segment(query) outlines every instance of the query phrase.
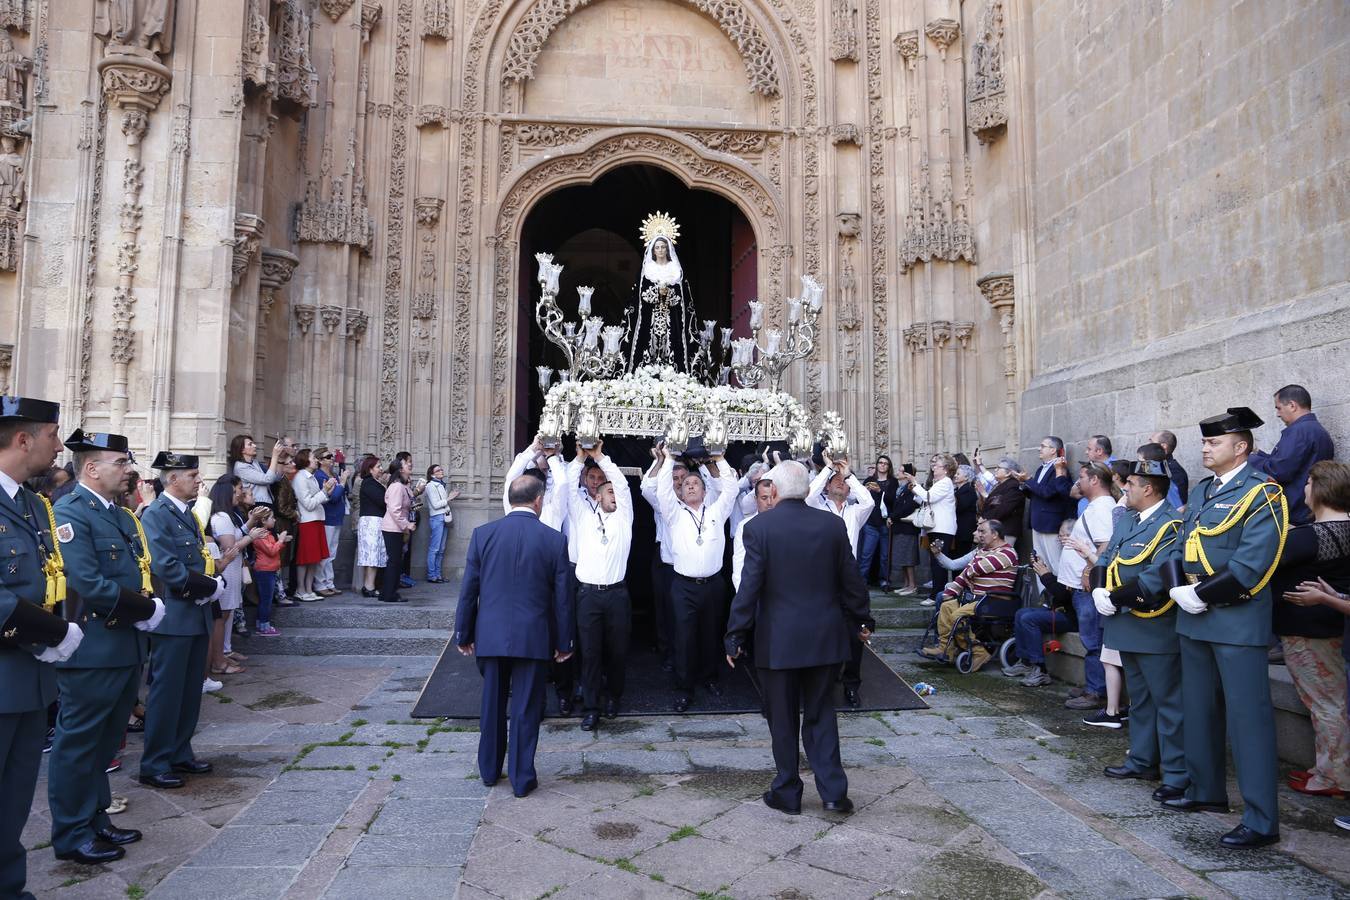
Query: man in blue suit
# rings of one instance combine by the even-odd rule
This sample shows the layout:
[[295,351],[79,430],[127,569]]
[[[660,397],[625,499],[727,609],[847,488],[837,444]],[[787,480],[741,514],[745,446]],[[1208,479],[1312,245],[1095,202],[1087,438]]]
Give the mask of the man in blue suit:
[[[1063,441],[1056,436],[1046,436],[1040,443],[1038,451],[1041,463],[1036,473],[1024,472],[1014,475],[1021,483],[1021,488],[1030,498],[1029,506],[1030,522],[1033,533],[1033,550],[1053,571],[1057,570],[1061,546],[1058,535],[1061,522],[1076,517],[1075,503],[1070,496],[1075,481],[1069,476]],[[1017,527],[1010,522],[1010,528]]]
[[511,512],[504,518],[476,528],[471,537],[455,622],[454,642],[462,655],[476,655],[483,680],[478,758],[481,780],[491,787],[500,777],[508,753],[507,724],[509,714],[510,732],[508,775],[515,796],[524,797],[537,786],[534,759],[544,707],[548,661],[564,662],[573,655],[574,612],[567,538],[539,521],[545,490],[543,481],[524,474],[513,480],[507,489]]

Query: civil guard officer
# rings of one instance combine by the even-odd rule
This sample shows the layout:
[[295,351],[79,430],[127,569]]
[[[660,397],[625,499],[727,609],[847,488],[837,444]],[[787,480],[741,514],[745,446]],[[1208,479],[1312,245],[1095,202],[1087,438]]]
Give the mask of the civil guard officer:
[[1094,606],[1103,618],[1103,642],[1120,652],[1130,699],[1129,750],[1124,764],[1106,767],[1103,774],[1113,778],[1163,781],[1152,795],[1159,802],[1183,797],[1188,783],[1183,744],[1180,650],[1176,630],[1177,608],[1165,590],[1162,573],[1165,563],[1180,556],[1182,516],[1166,499],[1171,481],[1164,462],[1142,461],[1134,463],[1124,489],[1129,514],[1117,518],[1113,534],[1092,573]]
[[[1254,444],[1252,431],[1264,423],[1251,409],[1240,407],[1201,421],[1202,464],[1214,474],[1191,489],[1183,529],[1183,560],[1169,562],[1165,582],[1173,584],[1168,593],[1184,613],[1177,620],[1181,657],[1185,755],[1190,785],[1184,797],[1164,801],[1164,807],[1182,810],[1227,809],[1224,734],[1230,735],[1240,790],[1246,807],[1240,824],[1220,839],[1224,846],[1249,849],[1278,842],[1277,765],[1274,719],[1268,677],[1267,651],[1272,619],[1271,579],[1280,561],[1288,519],[1287,502],[1279,485],[1247,463]],[[1226,708],[1226,723],[1219,715]]]
[[25,889],[27,854],[20,840],[33,800],[47,725],[47,709],[56,697],[56,678],[51,663],[68,658],[78,647],[83,635],[80,627],[55,614],[64,592],[64,575],[52,530],[50,508],[45,499],[23,487],[23,481],[49,470],[60,449],[58,403],[29,398],[0,395],[0,687],[0,828],[0,897],[33,898]]
[[112,797],[105,766],[116,754],[135,702],[147,651],[147,636],[166,615],[163,601],[153,596],[149,548],[138,518],[115,502],[125,492],[134,459],[123,434],[87,433],[77,428],[64,444],[73,454],[78,485],[55,505],[56,532],[67,574],[66,618],[79,623],[86,637],[71,659],[56,665],[61,704],[48,768],[61,776],[48,779],[53,848],[57,858],[94,865],[123,857],[123,845],[142,839],[140,830],[115,828],[105,811]]
[[207,774],[212,764],[195,759],[190,742],[200,716],[201,690],[213,621],[210,602],[223,592],[224,580],[216,575],[203,530],[190,509],[200,486],[197,456],[161,450],[151,465],[160,471],[165,490],[142,514],[142,524],[150,543],[152,574],[162,582],[166,615],[156,629],[151,647],[150,671],[152,678],[147,700],[143,752],[139,776],[140,783],[159,788],[180,788],[186,783],[180,774]]

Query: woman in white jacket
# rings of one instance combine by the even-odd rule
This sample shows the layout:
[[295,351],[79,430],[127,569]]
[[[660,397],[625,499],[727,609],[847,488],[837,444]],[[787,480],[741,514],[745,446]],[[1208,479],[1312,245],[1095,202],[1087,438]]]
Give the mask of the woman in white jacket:
[[337,479],[330,479],[321,488],[314,475],[320,461],[309,449],[302,449],[295,457],[297,472],[292,481],[292,488],[296,496],[299,526],[294,558],[298,576],[297,599],[306,603],[325,599],[314,591],[313,585],[319,565],[329,556],[325,527],[325,505]]
[[[955,487],[951,476],[957,470],[954,458],[948,454],[937,454],[932,464],[932,485],[926,489],[919,485],[913,475],[901,473],[900,478],[910,483],[916,500],[928,503],[933,513],[934,525],[927,533],[931,550],[933,541],[940,541],[948,549],[952,549],[956,528],[956,514]],[[930,555],[931,595],[920,604],[931,607],[935,605],[937,596],[941,594],[947,582],[947,573],[935,555]]]

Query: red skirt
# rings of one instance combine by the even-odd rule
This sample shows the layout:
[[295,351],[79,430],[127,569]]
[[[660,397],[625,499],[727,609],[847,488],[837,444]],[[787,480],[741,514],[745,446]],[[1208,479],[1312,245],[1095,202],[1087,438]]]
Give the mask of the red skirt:
[[320,563],[328,557],[329,553],[324,521],[305,522],[299,525],[299,533],[296,545],[294,561],[295,565],[311,565]]

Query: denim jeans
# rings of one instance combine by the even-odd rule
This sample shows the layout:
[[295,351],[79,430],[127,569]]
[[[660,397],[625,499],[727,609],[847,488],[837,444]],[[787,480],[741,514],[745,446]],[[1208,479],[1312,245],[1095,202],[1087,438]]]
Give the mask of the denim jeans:
[[442,579],[441,564],[444,555],[445,535],[445,525],[444,516],[429,516],[430,533],[428,542],[426,563],[428,579]]
[[865,523],[860,533],[858,559],[859,568],[864,581],[866,582],[874,560],[879,556],[880,585],[884,588],[889,586],[890,560],[890,538],[886,526],[875,526]]
[[266,571],[254,569],[253,575],[259,597],[256,620],[258,625],[265,624],[270,624],[270,617],[273,603],[275,587],[278,573],[274,571]]
[[1044,648],[1044,636],[1068,630],[1071,625],[1070,619],[1062,612],[1054,611],[1046,607],[1029,607],[1018,610],[1014,617],[1015,648],[1018,658],[1034,665],[1043,665],[1045,661]]
[[1085,688],[1088,692],[1104,697],[1106,690],[1103,665],[1100,660],[1100,651],[1102,644],[1102,633],[1101,618],[1095,607],[1091,594],[1081,590],[1073,590],[1073,603],[1078,621],[1078,633],[1086,653],[1084,661],[1085,677]]

